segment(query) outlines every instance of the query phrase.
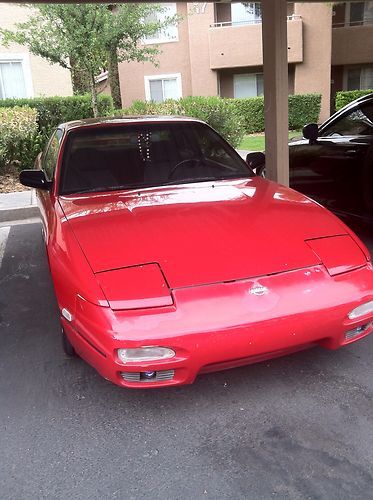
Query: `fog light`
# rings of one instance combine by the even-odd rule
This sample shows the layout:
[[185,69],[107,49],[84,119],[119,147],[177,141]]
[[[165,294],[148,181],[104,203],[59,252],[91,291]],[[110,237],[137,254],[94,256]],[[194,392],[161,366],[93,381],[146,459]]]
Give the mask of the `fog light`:
[[352,310],[348,315],[349,320],[350,319],[355,319],[373,312],[373,300],[372,300],[361,305]]
[[174,357],[175,353],[172,349],[163,347],[142,347],[139,348],[118,349],[117,353],[119,358],[123,363],[134,362],[143,362],[161,360],[168,359]]
[[361,325],[353,329],[346,332],[345,334],[345,338],[346,340],[350,340],[360,335],[366,331],[370,325],[370,323],[362,325]]

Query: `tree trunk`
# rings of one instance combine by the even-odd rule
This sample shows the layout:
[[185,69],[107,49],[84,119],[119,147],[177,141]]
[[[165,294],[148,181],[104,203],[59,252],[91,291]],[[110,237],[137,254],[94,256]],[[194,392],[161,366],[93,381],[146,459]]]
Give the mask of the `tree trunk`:
[[79,68],[75,61],[73,56],[70,57],[71,73],[71,78],[73,90],[74,95],[78,95],[85,94],[90,92],[90,78],[88,73],[84,68]]
[[122,101],[121,96],[119,75],[118,66],[118,61],[117,48],[114,43],[108,50],[108,78],[110,86],[112,99],[113,99],[114,107],[116,109],[122,109]]
[[97,98],[97,91],[94,72],[93,74],[93,71],[90,76],[91,97],[92,108],[94,117],[98,117],[99,116]]

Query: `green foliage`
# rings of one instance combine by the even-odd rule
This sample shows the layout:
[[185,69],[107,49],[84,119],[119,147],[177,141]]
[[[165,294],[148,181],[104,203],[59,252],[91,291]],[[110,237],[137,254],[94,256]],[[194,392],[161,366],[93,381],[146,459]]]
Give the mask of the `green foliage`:
[[244,122],[245,133],[249,134],[264,131],[264,97],[254,97],[252,98],[237,98],[231,100]]
[[232,100],[228,100],[215,97],[188,97],[177,100],[169,100],[163,103],[136,101],[128,108],[116,111],[116,115],[120,116],[131,115],[182,115],[196,118],[206,122],[215,129],[227,140],[234,146],[238,145],[242,139],[244,134],[244,126],[243,121]]
[[[158,104],[153,102],[135,101],[130,108],[115,112],[120,115],[151,115],[158,114],[170,115],[170,114],[191,116],[205,121],[214,128],[234,146],[238,145],[242,139],[244,133],[249,134],[264,131],[264,97],[225,99],[217,97],[187,97],[176,101],[171,100]],[[318,121],[321,104],[321,94],[306,94],[304,95],[289,95],[289,129],[301,129],[305,124]]]
[[14,30],[0,29],[0,41],[4,46],[14,42],[28,47],[31,52],[63,67],[87,76],[92,96],[92,106],[95,116],[99,115],[96,104],[97,91],[95,85],[95,75],[99,74],[107,65],[109,52],[115,51],[115,58],[119,61],[154,61],[155,55],[159,53],[158,47],[143,44],[143,39],[155,34],[160,30],[179,21],[179,16],[166,17],[161,21],[156,20],[145,22],[147,18],[155,17],[154,12],[164,12],[165,7],[161,5],[137,3],[133,4],[105,4],[95,3],[69,4],[48,3],[28,5],[32,13],[26,22],[17,23]]
[[186,116],[190,116],[197,118],[206,122],[215,129],[229,142],[235,147],[241,142],[244,134],[244,122],[233,101],[224,99],[217,97],[187,97],[179,101],[184,108]]
[[[89,95],[81,96],[55,97],[45,97],[18,99],[5,99],[1,101],[1,106],[4,107],[24,106],[32,108],[37,111],[37,115],[38,131],[41,137],[41,143],[42,147],[50,135],[53,130],[59,123],[93,117],[93,113],[91,105],[91,100]],[[108,116],[113,114],[113,106],[111,97],[103,94],[98,96],[98,106],[100,116]]]
[[292,95],[289,95],[289,130],[295,130],[302,129],[303,126],[309,123],[318,123],[321,106],[321,94],[296,94]]
[[355,90],[351,91],[341,91],[336,93],[335,104],[336,111],[337,111],[351,102],[360,97],[373,93],[373,90]]
[[[305,124],[313,122],[317,123],[319,116],[321,104],[321,94],[305,94],[303,95],[289,95],[289,129],[301,129]],[[244,118],[245,126],[245,131],[247,134],[264,131],[264,97],[255,97],[253,98],[246,98],[234,99],[233,101],[240,114]]]
[[19,163],[23,168],[32,166],[33,161],[36,155],[35,149],[39,138],[37,120],[37,111],[26,106],[22,107],[16,106],[11,108],[0,108],[0,168],[11,163]]

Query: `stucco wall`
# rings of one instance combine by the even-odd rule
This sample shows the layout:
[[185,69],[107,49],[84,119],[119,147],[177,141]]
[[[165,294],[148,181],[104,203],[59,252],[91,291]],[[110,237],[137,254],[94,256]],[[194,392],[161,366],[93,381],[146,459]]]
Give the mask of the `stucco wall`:
[[[0,45],[0,61],[1,59],[1,54],[22,54],[26,60],[26,72],[29,65],[31,76],[31,92],[33,96],[51,96],[58,95],[63,96],[72,94],[72,87],[71,83],[70,72],[57,65],[51,65],[45,60],[28,52],[27,48],[13,43],[9,48]],[[7,3],[0,3],[0,24],[1,28],[12,29],[15,23],[26,21],[30,13],[30,9]]]
[[182,87],[182,96],[195,95],[217,95],[217,73],[209,69],[208,27],[214,21],[214,4],[196,4],[177,3],[177,11],[183,19],[178,28],[179,41],[158,44],[162,54],[157,55],[158,63],[157,68],[150,62],[139,63],[135,62],[124,62],[119,65],[120,82],[123,106],[129,106],[135,99],[145,99],[145,91],[144,76],[151,76],[181,73]]
[[[134,100],[139,99],[145,100],[145,93],[144,76],[149,76],[180,73],[182,82],[182,96],[190,95],[192,91],[191,86],[189,51],[188,23],[184,21],[178,25],[178,35],[179,41],[162,43],[158,46],[161,52],[157,57],[158,63],[157,67],[150,62],[139,63],[134,61],[120,63],[119,68],[122,102],[124,107],[131,105]],[[177,12],[185,19],[187,19],[187,8],[185,3],[177,5]]]
[[332,65],[345,65],[371,63],[373,62],[373,25],[371,24],[361,26],[357,26],[337,27],[333,29],[332,38]]
[[332,29],[332,9],[331,4],[311,3],[297,3],[295,6],[295,14],[302,16],[303,26],[303,63],[296,65],[295,70],[294,92],[297,94],[310,93],[320,93],[322,97],[320,120],[323,121],[330,115],[331,55]]
[[[262,24],[244,25],[216,27],[209,29],[210,67],[214,69],[248,66],[257,66],[263,64],[262,38]],[[294,19],[287,22],[288,50],[288,59],[289,63],[301,63],[303,59],[302,19]]]

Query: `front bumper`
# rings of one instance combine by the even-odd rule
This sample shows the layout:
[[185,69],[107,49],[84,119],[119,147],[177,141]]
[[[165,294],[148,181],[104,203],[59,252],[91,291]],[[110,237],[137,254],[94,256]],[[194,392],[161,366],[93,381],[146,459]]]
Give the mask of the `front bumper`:
[[[75,322],[71,323],[62,318],[67,336],[80,356],[95,368],[103,377],[121,386],[140,388],[158,387],[192,383],[198,374],[239,366],[279,356],[315,345],[320,345],[330,349],[336,349],[368,335],[373,331],[373,314],[350,321],[347,314],[358,305],[373,299],[373,270],[370,263],[365,267],[331,278],[324,267],[320,266],[254,279],[173,290],[174,306],[150,309],[114,312],[110,309],[94,305],[80,298],[77,302]],[[117,348],[149,346],[153,345],[171,347],[176,353],[175,357],[162,361],[123,364],[116,355]],[[155,371],[161,375],[151,380],[139,379],[136,375],[147,371]],[[364,326],[364,330],[352,339],[346,338],[346,333],[359,326]],[[260,295],[256,295],[250,292],[259,286],[268,291]]]

